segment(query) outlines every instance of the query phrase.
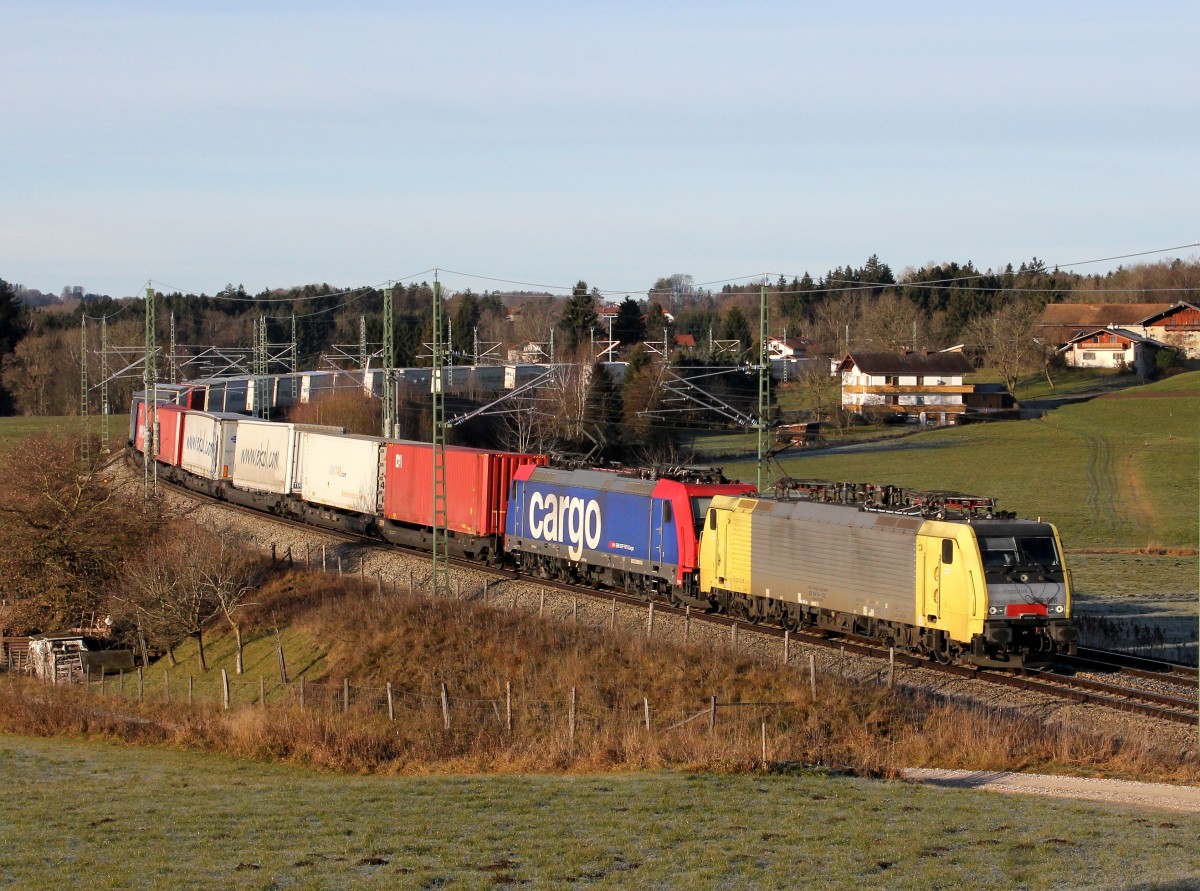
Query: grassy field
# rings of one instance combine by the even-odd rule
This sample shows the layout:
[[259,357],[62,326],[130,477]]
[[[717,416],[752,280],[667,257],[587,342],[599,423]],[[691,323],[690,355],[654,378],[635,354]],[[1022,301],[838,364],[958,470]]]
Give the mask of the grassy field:
[[[1195,547],[1197,539],[1196,501],[1200,485],[1195,458],[1200,428],[1200,372],[1060,407],[1039,420],[999,422],[933,430],[901,439],[784,457],[781,463],[791,477],[885,482],[927,489],[947,489],[996,496],[1003,507],[1028,517],[1042,516],[1058,525],[1068,548]],[[753,462],[727,464],[727,474],[752,479]]]
[[[82,427],[80,418],[75,416],[29,417],[16,416],[12,417],[0,417],[0,449],[5,448],[8,443],[23,437],[35,434],[57,432],[61,430],[77,433]],[[109,419],[110,433],[115,440],[122,441],[128,433],[129,415],[111,415]],[[98,436],[101,430],[101,419],[94,417],[90,419],[90,430]]]
[[556,887],[649,888],[923,888],[1002,889],[1193,887],[1200,876],[1200,816],[946,790],[801,772],[791,775],[731,776],[679,773],[492,777],[339,777],[170,750],[124,748],[70,741],[0,737],[0,779],[12,804],[0,829],[0,886],[30,888],[53,882],[103,889],[202,887],[255,889]]

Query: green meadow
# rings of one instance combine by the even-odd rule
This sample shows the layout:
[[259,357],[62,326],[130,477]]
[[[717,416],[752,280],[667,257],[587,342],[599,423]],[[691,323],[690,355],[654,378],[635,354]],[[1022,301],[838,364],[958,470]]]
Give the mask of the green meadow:
[[422,777],[330,776],[301,768],[260,764],[176,750],[126,748],[72,740],[0,737],[0,780],[11,803],[0,825],[0,887],[29,888],[54,885],[107,889],[225,888],[234,889],[435,888],[764,888],[955,889],[1191,888],[1200,877],[1200,815],[932,788],[801,771],[790,774],[733,776],[668,772],[622,774]]

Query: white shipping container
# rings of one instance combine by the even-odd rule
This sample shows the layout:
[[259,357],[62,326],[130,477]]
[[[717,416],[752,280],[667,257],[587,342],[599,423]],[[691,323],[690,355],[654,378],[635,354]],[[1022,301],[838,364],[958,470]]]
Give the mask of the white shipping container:
[[241,416],[194,411],[188,411],[185,415],[183,430],[184,441],[182,451],[181,467],[187,471],[208,480],[229,479],[233,469],[237,428]]
[[357,435],[333,435],[325,432],[303,431],[297,437],[296,483],[304,501],[366,514],[377,514],[380,510],[380,455],[384,441],[380,438]]
[[292,491],[292,473],[297,425],[252,419],[241,419],[237,426],[233,482],[238,488],[284,495]]

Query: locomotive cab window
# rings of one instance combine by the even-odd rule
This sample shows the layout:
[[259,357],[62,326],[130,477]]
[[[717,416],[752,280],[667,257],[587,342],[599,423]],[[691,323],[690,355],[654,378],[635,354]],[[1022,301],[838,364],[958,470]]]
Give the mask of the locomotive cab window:
[[664,523],[668,523],[672,522],[673,515],[672,506],[669,501],[664,501],[662,511],[662,519]]
[[716,530],[717,526],[717,514],[716,510],[708,510],[708,526],[710,530]]
[[941,562],[944,564],[952,564],[954,553],[952,539],[942,539]]
[[1026,537],[1006,536],[981,536],[980,541],[981,556],[986,571],[1006,571],[1017,567],[1038,568],[1045,570],[1055,569],[1062,566],[1054,539],[1050,536],[1030,536]]

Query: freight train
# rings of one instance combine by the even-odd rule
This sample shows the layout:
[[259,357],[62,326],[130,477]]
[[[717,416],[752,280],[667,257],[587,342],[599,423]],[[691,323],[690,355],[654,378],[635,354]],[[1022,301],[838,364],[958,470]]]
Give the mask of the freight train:
[[[516,567],[526,574],[624,590],[760,622],[866,636],[936,659],[1017,669],[1049,666],[1055,653],[1073,650],[1077,632],[1071,623],[1071,585],[1056,527],[998,512],[990,500],[881,487],[803,483],[774,498],[759,497],[752,485],[699,478],[646,478],[609,471],[554,469],[544,455],[446,447],[447,548],[457,556]],[[158,405],[155,460],[163,477],[222,499],[333,529],[372,535],[399,544],[430,548],[433,507],[433,447],[429,444],[346,434],[343,430],[192,410],[179,403]],[[129,448],[140,457],[145,450],[145,404],[135,398]]]

